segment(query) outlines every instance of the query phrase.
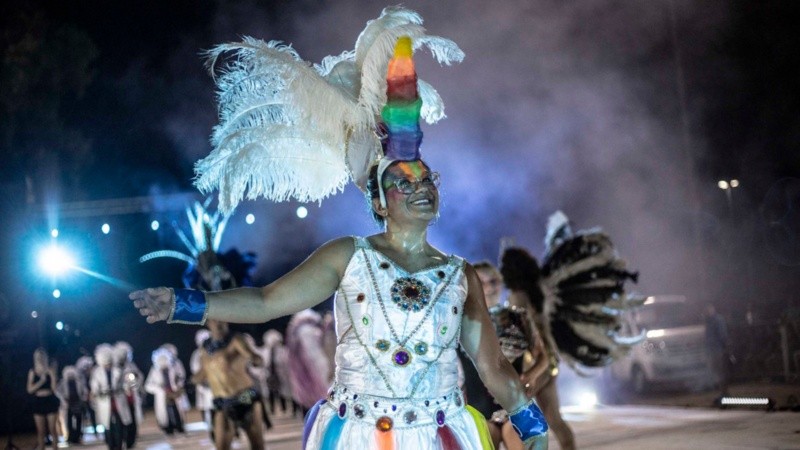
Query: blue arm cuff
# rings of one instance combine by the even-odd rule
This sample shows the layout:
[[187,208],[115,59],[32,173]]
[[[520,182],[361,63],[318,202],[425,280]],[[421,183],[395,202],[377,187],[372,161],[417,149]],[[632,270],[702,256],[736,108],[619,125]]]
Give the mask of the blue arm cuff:
[[198,325],[204,325],[206,321],[208,312],[208,307],[205,295],[202,291],[189,289],[176,289],[174,291],[172,308],[167,323],[176,323]]
[[545,434],[548,430],[548,426],[542,412],[533,399],[515,412],[508,415],[513,427],[520,437],[523,443],[532,437]]

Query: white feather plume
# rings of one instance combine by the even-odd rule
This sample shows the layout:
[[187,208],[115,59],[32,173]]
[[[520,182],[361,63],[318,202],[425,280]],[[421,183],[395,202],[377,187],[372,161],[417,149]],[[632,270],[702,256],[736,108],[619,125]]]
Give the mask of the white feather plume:
[[[219,210],[229,214],[242,199],[262,197],[278,202],[292,198],[302,202],[319,201],[343,189],[350,177],[362,188],[369,165],[379,154],[379,141],[374,134],[377,117],[386,101],[386,70],[397,40],[400,36],[410,36],[416,48],[427,47],[442,65],[460,61],[465,56],[455,43],[444,38],[426,35],[421,18],[416,12],[400,7],[384,8],[380,17],[369,22],[357,40],[355,50],[327,57],[315,65],[305,62],[291,46],[277,41],[268,42],[244,36],[242,42],[219,45],[207,53],[207,63],[218,85],[219,123],[214,129],[211,140],[214,149],[207,157],[197,162],[195,185],[203,192],[219,189]],[[436,90],[420,79],[418,86],[423,105],[421,116],[430,124],[444,117],[444,106]],[[218,71],[217,63],[224,56],[227,63]]]

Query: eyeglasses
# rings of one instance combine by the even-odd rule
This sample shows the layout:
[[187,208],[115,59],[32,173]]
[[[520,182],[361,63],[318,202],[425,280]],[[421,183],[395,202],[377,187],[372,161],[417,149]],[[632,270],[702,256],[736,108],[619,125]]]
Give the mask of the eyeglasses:
[[393,181],[392,185],[398,189],[402,193],[406,195],[412,194],[417,190],[419,185],[429,189],[436,189],[440,184],[440,177],[438,172],[431,172],[422,178],[414,181],[409,180],[404,178]]

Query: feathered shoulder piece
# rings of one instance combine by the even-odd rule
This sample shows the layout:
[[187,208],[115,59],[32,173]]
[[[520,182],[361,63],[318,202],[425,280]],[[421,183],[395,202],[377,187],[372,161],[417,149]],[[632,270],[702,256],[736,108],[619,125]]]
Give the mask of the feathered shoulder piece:
[[546,319],[541,322],[545,339],[554,342],[561,356],[573,366],[599,367],[607,365],[628,352],[631,346],[640,341],[644,336],[623,336],[619,334],[622,312],[642,304],[644,297],[625,294],[625,283],[628,279],[637,282],[638,274],[627,270],[625,261],[618,256],[609,237],[598,228],[573,232],[565,215],[559,211],[550,217],[546,242],[547,250],[540,269],[535,259],[522,249],[509,248],[503,256],[502,272],[508,288],[526,290],[535,309]]
[[[210,155],[196,163],[196,186],[203,192],[219,189],[219,209],[228,214],[245,197],[252,200],[261,196],[276,202],[292,198],[302,202],[319,201],[341,190],[351,178],[364,190],[368,168],[380,155],[380,142],[375,132],[376,119],[386,101],[386,70],[397,40],[401,36],[411,37],[415,48],[428,47],[440,63],[447,64],[463,60],[463,52],[450,40],[426,34],[421,17],[415,12],[397,7],[385,8],[379,18],[369,22],[359,37],[354,50],[324,58],[320,64],[307,63],[291,46],[277,41],[267,42],[248,37],[237,43],[222,44],[208,52],[208,65],[218,86],[219,124],[214,128],[211,139],[213,149]],[[418,85],[423,104],[421,115],[430,124],[444,117],[442,100],[431,86],[420,80]]]

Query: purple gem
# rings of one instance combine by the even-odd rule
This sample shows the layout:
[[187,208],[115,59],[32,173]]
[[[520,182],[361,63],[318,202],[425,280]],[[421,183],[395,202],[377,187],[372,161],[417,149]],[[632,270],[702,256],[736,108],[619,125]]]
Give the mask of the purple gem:
[[[345,402],[341,403],[339,407],[338,412],[340,418],[344,418],[345,415],[347,410],[347,406]],[[437,419],[438,421],[438,417],[437,415]]]
[[443,410],[438,410],[435,415],[436,422],[439,426],[443,426],[445,422],[445,414]]
[[398,365],[403,366],[409,363],[410,358],[408,353],[404,351],[399,351],[395,353],[394,358],[394,362]]

